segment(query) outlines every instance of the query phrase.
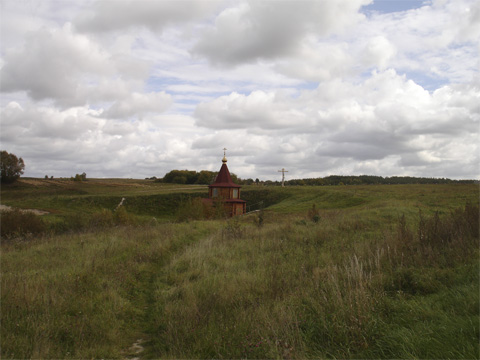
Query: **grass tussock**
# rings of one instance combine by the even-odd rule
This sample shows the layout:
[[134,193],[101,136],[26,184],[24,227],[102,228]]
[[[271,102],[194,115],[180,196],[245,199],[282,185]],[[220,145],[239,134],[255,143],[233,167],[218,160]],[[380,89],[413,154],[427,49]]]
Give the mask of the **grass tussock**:
[[126,225],[135,226],[143,224],[138,218],[131,214],[124,207],[120,207],[114,211],[104,209],[91,213],[81,213],[74,215],[67,215],[52,222],[45,219],[31,212],[17,209],[1,212],[0,218],[1,222],[0,229],[2,240],[4,242],[10,242],[14,240],[19,240],[28,241],[40,236],[77,232],[91,232],[118,226],[124,226]]

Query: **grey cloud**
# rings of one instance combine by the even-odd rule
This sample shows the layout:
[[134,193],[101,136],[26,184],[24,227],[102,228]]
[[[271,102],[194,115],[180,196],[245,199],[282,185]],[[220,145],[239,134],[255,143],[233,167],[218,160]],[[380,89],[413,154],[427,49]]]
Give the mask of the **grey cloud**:
[[381,159],[391,155],[407,152],[411,152],[416,150],[409,142],[409,137],[392,132],[374,128],[372,129],[364,128],[358,124],[354,124],[339,132],[328,137],[328,141],[324,144],[318,147],[316,151],[319,155],[344,157],[351,158],[358,160]]
[[[98,44],[84,35],[75,34],[67,23],[62,29],[48,31],[44,29],[30,34],[23,46],[8,50],[4,58],[5,63],[0,72],[2,80],[0,84],[0,92],[13,92],[24,91],[34,100],[53,99],[57,105],[65,107],[83,105],[88,101],[92,103],[110,99],[129,92],[129,88],[146,75],[146,68],[143,62],[130,59],[128,62],[124,57],[113,57]],[[122,74],[119,78],[117,71],[122,70]],[[135,71],[126,71],[135,67]]]
[[230,142],[227,136],[221,133],[211,134],[207,135],[195,140],[192,144],[192,149],[197,150],[205,150],[209,151],[215,149],[220,149],[226,146],[226,144]]
[[4,138],[5,134],[9,134],[10,131],[15,132],[25,140],[30,139],[44,139],[69,140],[76,139],[89,131],[97,129],[99,125],[98,120],[85,113],[83,109],[71,109],[67,111],[61,112],[51,108],[39,108],[31,107],[24,109],[17,103],[11,103],[1,110],[2,120],[2,140],[8,140]]
[[300,7],[297,1],[255,1],[243,2],[234,7],[227,8],[217,16],[214,27],[205,30],[200,40],[193,49],[193,53],[197,53],[207,57],[211,62],[226,65],[235,65],[260,59],[271,59],[291,54],[299,50],[299,45],[307,34],[314,33],[318,35],[325,35],[334,31],[338,31],[354,23],[363,17],[358,12],[361,5],[370,2],[361,0],[349,1],[313,1],[301,2]]
[[1,70],[1,92],[26,91],[33,99],[38,100],[49,98],[75,98],[77,86],[77,78],[82,69],[91,70],[95,67],[100,67],[105,64],[105,54],[102,54],[101,50],[84,37],[73,35],[68,28],[61,31],[52,32],[44,30],[29,35],[23,48],[10,49],[5,56],[5,64]]
[[158,93],[151,93],[145,94],[135,93],[131,94],[128,98],[116,101],[106,112],[102,113],[102,116],[108,118],[127,118],[136,115],[143,115],[149,113],[159,113],[165,111],[172,103],[172,97],[164,92],[160,92]]
[[160,1],[144,0],[138,0],[132,1],[128,0],[110,1],[101,0],[96,2],[91,10],[77,17],[74,23],[79,30],[85,32],[102,32],[119,30],[137,26],[138,27],[144,26],[154,31],[161,31],[165,26],[176,23],[188,21],[204,17],[218,6],[219,1],[184,1],[164,0]]
[[1,128],[0,139],[4,148],[24,158],[26,165],[26,176],[44,176],[45,174],[57,176],[70,176],[85,170],[89,176],[130,176],[140,177],[158,175],[162,170],[168,171],[184,162],[191,168],[189,157],[191,139],[177,139],[176,135],[152,126],[148,123],[140,121],[130,122],[121,122],[99,118],[97,112],[81,107],[61,111],[51,108],[22,107],[14,102],[1,109]]
[[207,103],[200,103],[195,110],[194,114],[197,120],[197,125],[212,128],[223,127],[221,128],[240,129],[251,128],[272,129],[301,127],[310,122],[303,113],[283,102],[284,98],[274,93],[268,93],[261,91],[255,91],[247,96],[236,93],[232,93],[228,96],[224,96]]
[[403,167],[414,167],[425,166],[430,164],[432,163],[428,161],[424,158],[420,158],[422,157],[417,153],[410,153],[408,154],[402,154],[398,164]]
[[320,156],[328,156],[338,158],[350,158],[358,161],[371,160],[378,160],[383,159],[391,155],[397,154],[403,151],[408,151],[405,147],[400,145],[398,149],[393,146],[387,148],[373,141],[370,143],[353,143],[329,142],[316,148],[316,154]]
[[304,42],[298,52],[286,60],[277,62],[275,69],[280,73],[293,78],[303,79],[309,81],[323,81],[338,77],[342,77],[355,72],[351,70],[353,66],[358,61],[351,48],[347,43],[310,43]]

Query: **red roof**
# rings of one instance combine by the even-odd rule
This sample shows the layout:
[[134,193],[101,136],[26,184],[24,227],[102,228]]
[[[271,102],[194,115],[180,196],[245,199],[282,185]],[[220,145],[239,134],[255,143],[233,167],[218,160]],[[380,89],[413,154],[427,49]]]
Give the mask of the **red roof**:
[[209,187],[227,187],[240,188],[241,186],[236,184],[233,182],[227,166],[225,161],[222,165],[220,170],[214,181]]

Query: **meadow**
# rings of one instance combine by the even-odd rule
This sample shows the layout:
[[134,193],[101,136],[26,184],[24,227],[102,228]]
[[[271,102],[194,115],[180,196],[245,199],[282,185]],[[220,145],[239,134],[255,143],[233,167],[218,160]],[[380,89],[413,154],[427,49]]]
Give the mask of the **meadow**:
[[[1,189],[2,204],[24,209],[38,209],[50,212],[42,217],[17,211],[2,214],[1,273],[1,358],[185,358],[459,358],[479,358],[479,186],[474,184],[424,185],[242,187],[242,196],[254,212],[242,217],[202,219],[194,199],[207,196],[207,187],[168,185],[146,180],[90,180],[83,182],[64,180],[23,179]],[[114,212],[123,197],[125,203]]]

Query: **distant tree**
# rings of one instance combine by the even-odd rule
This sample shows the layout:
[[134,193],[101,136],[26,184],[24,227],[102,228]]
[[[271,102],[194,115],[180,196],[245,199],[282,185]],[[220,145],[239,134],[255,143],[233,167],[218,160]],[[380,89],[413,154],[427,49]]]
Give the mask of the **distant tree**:
[[167,183],[186,184],[190,176],[191,179],[193,175],[189,174],[189,171],[187,170],[172,170],[164,176],[163,181],[163,182]]
[[18,179],[24,172],[25,165],[22,158],[17,158],[17,155],[11,154],[6,151],[1,151],[0,156],[1,178],[1,183],[12,183]]
[[173,178],[171,182],[175,184],[186,184],[187,182],[187,177],[185,176],[178,175]]
[[196,181],[196,184],[208,185],[212,183],[215,178],[216,174],[215,172],[205,170],[201,170],[203,171],[200,171],[199,175]]
[[242,181],[240,180],[242,179],[238,178],[238,176],[236,174],[231,172],[230,174],[233,182],[237,184]]
[[86,181],[87,177],[86,173],[85,172],[81,174],[76,174],[74,178],[72,179],[75,181]]

